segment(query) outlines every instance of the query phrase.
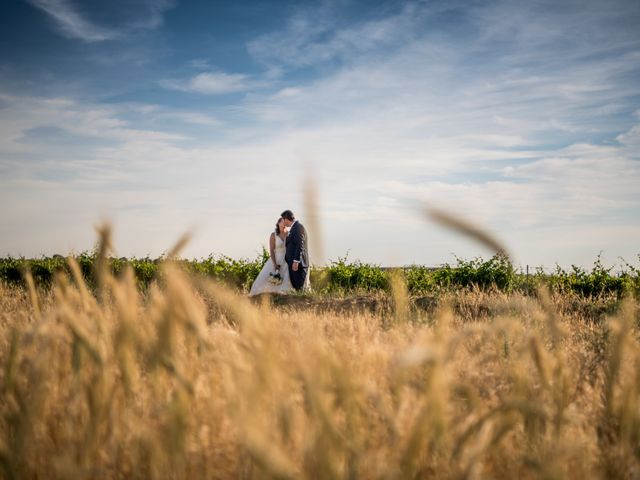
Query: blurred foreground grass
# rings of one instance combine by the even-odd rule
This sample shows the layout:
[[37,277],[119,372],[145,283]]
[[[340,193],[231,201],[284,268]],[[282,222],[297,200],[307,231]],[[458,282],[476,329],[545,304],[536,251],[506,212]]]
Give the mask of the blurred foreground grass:
[[205,276],[188,274],[177,262],[157,263],[157,280],[141,292],[132,265],[125,265],[116,277],[106,263],[106,246],[93,264],[92,284],[88,286],[81,266],[73,259],[51,281],[51,289],[39,290],[27,274],[26,289],[2,283],[0,289],[0,470],[5,478],[371,478],[386,479],[445,478],[637,478],[640,474],[640,346],[638,342],[638,304],[629,291],[597,322],[567,306],[575,301],[575,293],[539,289],[532,295],[516,291],[469,289],[436,297],[430,309],[417,309],[407,272],[388,272],[388,289],[375,309],[326,309],[312,303],[271,305],[268,298],[252,302],[226,285]]

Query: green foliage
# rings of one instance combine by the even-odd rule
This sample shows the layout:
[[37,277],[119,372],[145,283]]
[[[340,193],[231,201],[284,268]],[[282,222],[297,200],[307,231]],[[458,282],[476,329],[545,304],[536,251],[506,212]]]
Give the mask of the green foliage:
[[[494,289],[506,292],[517,291],[533,294],[543,283],[556,293],[571,293],[586,297],[614,295],[619,299],[628,294],[640,295],[640,269],[622,260],[624,270],[615,274],[612,267],[605,267],[598,256],[591,271],[573,265],[568,271],[558,266],[550,275],[539,268],[531,276],[515,270],[509,259],[501,255],[496,255],[487,260],[480,258],[469,260],[457,258],[454,265],[445,264],[434,268],[418,265],[402,268],[409,293],[415,295],[460,289]],[[311,280],[317,293],[364,293],[390,290],[390,269],[356,260],[352,262],[345,255],[322,269],[312,269]],[[235,259],[222,255],[214,255],[198,260],[183,260],[179,262],[187,271],[222,281],[240,291],[248,291],[263,266],[269,259],[269,253],[263,248],[255,259]],[[12,284],[22,284],[24,271],[30,270],[37,285],[47,288],[51,283],[56,272],[70,273],[66,258],[57,255],[37,259],[15,258],[10,257],[0,258],[0,280]],[[156,278],[162,258],[152,259],[148,257],[142,258],[110,258],[110,267],[117,276],[128,266],[132,268],[140,287],[145,288]],[[95,253],[84,252],[74,257],[89,285],[94,285],[93,276]]]
[[329,291],[348,291],[361,290],[366,291],[386,289],[390,286],[388,276],[379,266],[363,263],[359,261],[348,263],[346,255],[345,257],[332,262],[327,268],[330,280],[328,288]]
[[640,281],[639,270],[625,262],[626,269],[617,275],[612,273],[613,267],[606,268],[602,263],[600,254],[598,255],[590,272],[572,264],[571,270],[565,270],[557,265],[553,274],[547,276],[546,280],[552,290],[562,293],[573,292],[585,296],[600,296],[610,294],[614,294],[620,298],[629,293],[640,294]]
[[413,294],[425,293],[450,287],[450,280],[451,276],[449,270],[452,268],[447,265],[438,268],[430,268],[417,265],[413,265],[405,270],[405,275],[408,291]]
[[248,290],[266,262],[269,260],[269,252],[263,247],[262,251],[255,260],[244,259],[236,260],[224,255],[218,256],[210,255],[208,258],[198,261],[185,262],[193,272],[205,275],[222,281],[240,290]]
[[[494,288],[504,291],[512,291],[517,283],[517,275],[509,260],[503,256],[497,255],[486,261],[479,258],[469,261],[457,258],[457,265],[453,267],[447,264],[437,268],[430,268],[423,266],[415,265],[403,269],[410,294],[415,294],[455,288],[468,288],[472,287],[485,289]],[[356,261],[349,263],[345,257],[332,262],[327,269],[330,274],[329,291],[356,291],[389,290],[389,269]]]
[[517,279],[514,267],[506,256],[498,254],[485,261],[480,258],[469,260],[457,258],[457,265],[453,267],[447,264],[431,272],[430,278],[423,272],[421,276],[426,280],[425,285],[421,284],[410,285],[415,291],[421,291],[430,286],[440,288],[466,288],[471,287],[485,289],[493,288],[508,292],[514,289]]
[[9,283],[22,283],[24,273],[28,270],[30,270],[36,284],[40,285],[49,286],[56,271],[68,271],[68,267],[65,258],[58,256],[53,257],[43,257],[39,259],[14,258],[10,257],[0,259],[0,278]]
[[[242,259],[237,260],[224,256],[217,256],[211,255],[205,259],[180,261],[184,268],[194,273],[201,274],[223,281],[240,290],[248,289],[260,271],[265,261],[269,259],[269,254],[264,249],[255,260]],[[69,275],[71,272],[66,258],[60,256],[48,257],[37,259],[15,258],[9,257],[0,259],[0,279],[10,284],[23,284],[23,276],[26,271],[31,271],[34,280],[37,285],[49,288],[57,271]],[[132,268],[139,286],[144,289],[157,277],[159,266],[163,258],[154,259],[146,258],[112,258],[109,263],[112,271],[115,275],[122,273],[127,265]],[[94,253],[84,252],[74,257],[84,277],[90,286],[94,286],[94,265],[96,258]]]

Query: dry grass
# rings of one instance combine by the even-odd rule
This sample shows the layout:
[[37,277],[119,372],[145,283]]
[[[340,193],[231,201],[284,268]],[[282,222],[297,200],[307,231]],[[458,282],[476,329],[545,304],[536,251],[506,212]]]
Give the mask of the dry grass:
[[[591,323],[565,312],[561,299],[533,298],[473,292],[455,310],[444,305],[433,312],[418,313],[412,309],[401,277],[395,278],[390,309],[335,312],[257,305],[213,283],[195,283],[170,263],[164,265],[164,281],[141,298],[130,271],[118,280],[101,271],[100,292],[90,293],[80,278],[58,278],[50,294],[0,287],[0,461],[5,478],[480,478],[637,478],[640,474],[640,352],[637,336],[637,303],[630,300],[605,323]],[[475,314],[479,304],[486,306],[482,316]]]

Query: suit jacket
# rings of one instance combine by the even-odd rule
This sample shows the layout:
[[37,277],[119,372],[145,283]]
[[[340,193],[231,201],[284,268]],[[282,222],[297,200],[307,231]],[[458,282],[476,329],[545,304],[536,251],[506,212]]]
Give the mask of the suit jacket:
[[309,259],[307,245],[307,235],[304,226],[297,220],[292,227],[286,239],[286,248],[285,259],[289,265],[292,265],[294,260],[299,261],[302,268],[308,268],[309,263],[308,262]]

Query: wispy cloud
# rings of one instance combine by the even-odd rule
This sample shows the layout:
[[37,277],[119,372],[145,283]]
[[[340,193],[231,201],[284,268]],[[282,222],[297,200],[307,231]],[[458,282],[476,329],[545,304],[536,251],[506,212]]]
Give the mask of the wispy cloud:
[[267,65],[291,68],[315,65],[336,59],[345,60],[370,52],[405,42],[414,37],[427,9],[417,7],[414,3],[407,3],[399,11],[381,18],[367,19],[348,24],[340,21],[340,15],[332,3],[328,2],[316,7],[301,8],[289,18],[284,30],[263,35],[249,42],[247,46],[249,53],[257,60]]
[[[163,24],[164,13],[176,5],[175,0],[151,0],[127,2],[126,15],[121,12],[117,12],[115,25],[107,27],[91,20],[87,13],[91,11],[91,6],[84,3],[76,4],[71,0],[25,0],[30,4],[46,13],[55,23],[56,28],[63,36],[88,42],[98,42],[122,38],[132,31],[143,29],[156,29]],[[118,9],[120,5],[116,4],[110,7],[114,10]]]
[[88,42],[95,42],[107,40],[112,40],[120,37],[121,33],[115,30],[104,28],[94,24],[82,16],[72,4],[67,0],[27,0],[29,3],[47,13],[54,21],[60,33],[69,38],[76,38]]
[[174,8],[177,4],[177,0],[147,0],[142,3],[142,14],[136,19],[131,20],[130,26],[135,29],[141,28],[146,29],[155,29],[161,27],[164,23],[164,15],[166,11]]
[[163,117],[170,119],[175,119],[191,124],[211,127],[215,127],[220,126],[222,122],[216,118],[209,115],[204,114],[196,112],[167,112]]
[[164,80],[160,81],[161,85],[168,89],[176,90],[207,95],[218,95],[242,91],[251,88],[252,84],[248,76],[241,74],[232,74],[221,72],[204,72],[196,75],[186,80]]

